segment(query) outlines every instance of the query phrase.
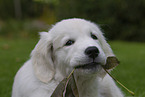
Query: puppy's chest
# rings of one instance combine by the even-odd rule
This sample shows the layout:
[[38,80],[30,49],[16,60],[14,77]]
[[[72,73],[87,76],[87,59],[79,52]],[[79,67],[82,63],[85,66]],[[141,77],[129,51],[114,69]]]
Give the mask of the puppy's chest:
[[84,83],[80,84],[78,87],[79,97],[101,97],[99,95],[101,94],[98,92],[99,88],[98,90],[98,86],[95,81],[94,83],[93,83],[86,83],[88,84]]
[[79,93],[80,96],[78,97],[110,97],[112,96],[108,96],[108,94],[104,92],[100,92],[96,89],[95,89],[91,91],[85,91],[81,93]]
[[78,97],[100,97],[99,94],[96,89],[92,90],[88,90],[88,89],[84,91],[80,91],[79,94],[80,96]]

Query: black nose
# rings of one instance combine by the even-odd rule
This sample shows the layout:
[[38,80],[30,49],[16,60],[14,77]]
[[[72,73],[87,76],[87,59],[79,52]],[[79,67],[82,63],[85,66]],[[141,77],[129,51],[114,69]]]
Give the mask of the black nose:
[[99,55],[99,51],[97,47],[93,46],[90,46],[92,47],[88,47],[85,51],[85,54],[89,56],[89,57],[94,59]]

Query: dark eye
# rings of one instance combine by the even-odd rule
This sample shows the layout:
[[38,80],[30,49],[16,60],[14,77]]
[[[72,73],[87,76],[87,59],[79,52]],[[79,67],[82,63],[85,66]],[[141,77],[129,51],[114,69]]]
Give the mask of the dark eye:
[[91,37],[95,40],[99,39],[95,36],[95,35],[91,33]]
[[73,44],[74,44],[74,40],[68,40],[65,45],[65,46],[69,46]]

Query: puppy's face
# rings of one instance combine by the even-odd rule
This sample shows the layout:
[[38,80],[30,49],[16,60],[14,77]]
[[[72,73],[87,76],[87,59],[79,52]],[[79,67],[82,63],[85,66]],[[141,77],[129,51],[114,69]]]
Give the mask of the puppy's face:
[[64,20],[58,23],[52,27],[48,33],[46,32],[40,33],[41,37],[31,54],[32,64],[33,64],[34,72],[37,78],[43,82],[47,83],[55,77],[60,77],[62,78],[68,76],[71,71],[75,68],[76,68],[76,74],[83,75],[89,75],[98,74],[102,76],[102,73],[104,76],[104,73],[101,65],[104,65],[106,62],[106,58],[109,56],[114,56],[114,55],[109,45],[106,41],[102,33],[96,25],[88,21],[81,19],[67,19],[69,20]]
[[53,54],[52,54],[54,62],[55,68],[59,69],[62,74],[64,75],[68,75],[71,71],[73,68],[77,68],[77,70],[79,73],[80,74],[88,74],[97,73],[101,71],[102,69],[101,65],[104,65],[106,61],[106,55],[103,49],[102,42],[101,40],[104,40],[104,37],[100,36],[101,34],[98,28],[96,32],[96,25],[93,24],[87,21],[78,19],[74,19],[76,20],[65,20],[56,24],[50,31],[49,33],[51,36],[53,40]]

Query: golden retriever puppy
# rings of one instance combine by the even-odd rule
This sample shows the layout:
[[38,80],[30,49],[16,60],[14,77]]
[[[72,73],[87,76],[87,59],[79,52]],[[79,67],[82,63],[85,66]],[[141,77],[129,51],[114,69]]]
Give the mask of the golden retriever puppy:
[[71,71],[75,68],[77,68],[74,73],[74,76],[78,90],[79,94],[79,97],[123,97],[123,95],[119,88],[115,85],[114,81],[106,74],[101,65],[105,65],[107,57],[110,56],[115,56],[112,51],[109,45],[106,41],[103,35],[98,26],[91,22],[83,19],[72,18],[74,19],[69,19],[63,20],[55,24],[48,32],[44,32],[40,33],[40,39],[31,54],[31,58],[25,63],[17,73],[14,82],[13,88],[12,97],[50,97],[57,86],[64,78],[68,76]]

